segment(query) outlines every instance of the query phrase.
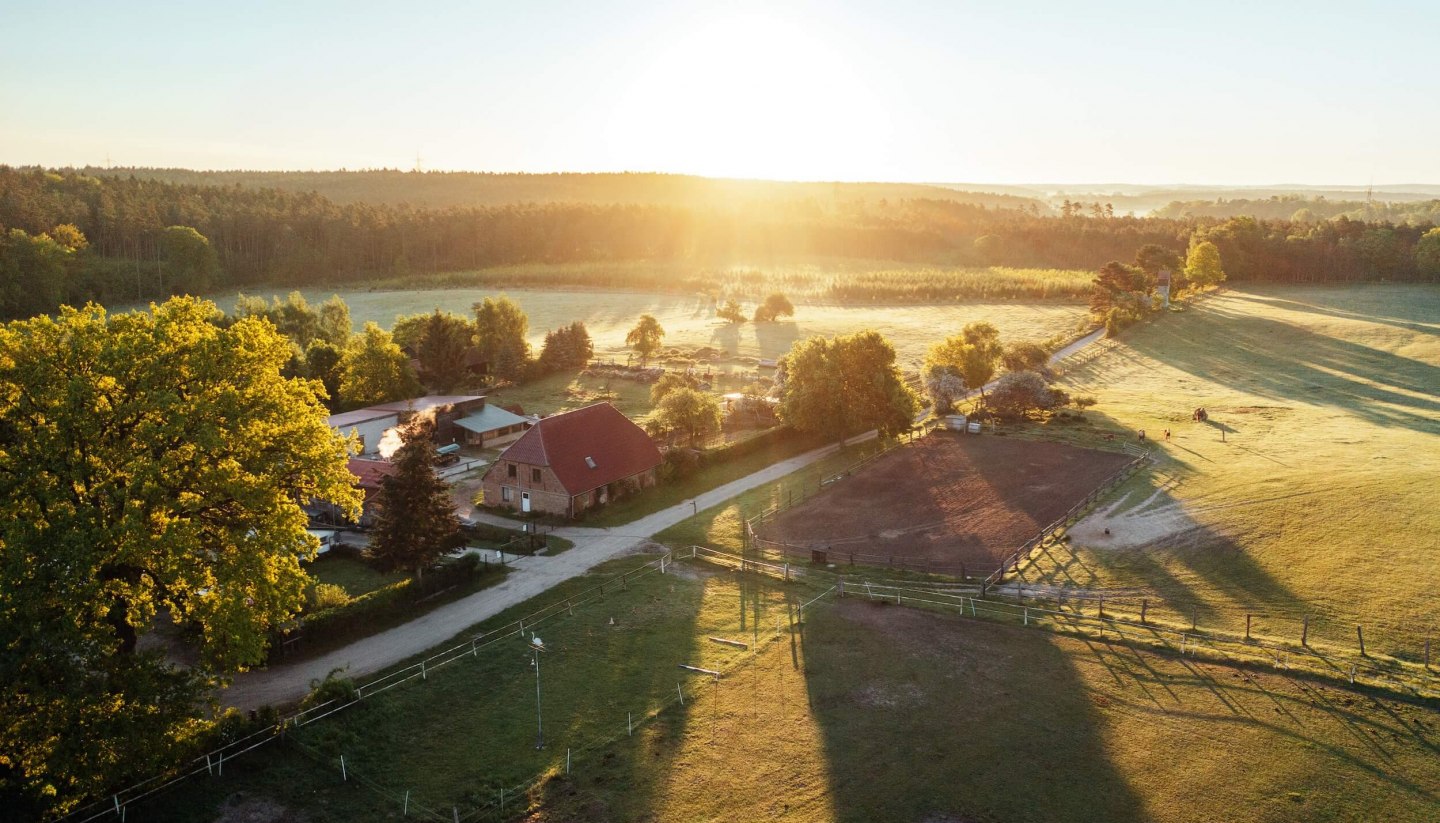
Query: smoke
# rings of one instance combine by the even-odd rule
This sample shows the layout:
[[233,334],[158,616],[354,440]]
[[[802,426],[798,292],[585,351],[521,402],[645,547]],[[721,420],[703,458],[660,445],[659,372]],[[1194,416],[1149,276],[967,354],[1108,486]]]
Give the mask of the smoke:
[[407,433],[415,427],[425,422],[434,422],[435,414],[435,408],[429,408],[416,413],[402,425],[388,429],[384,433],[377,447],[378,454],[385,460],[390,461],[394,454],[404,444]]

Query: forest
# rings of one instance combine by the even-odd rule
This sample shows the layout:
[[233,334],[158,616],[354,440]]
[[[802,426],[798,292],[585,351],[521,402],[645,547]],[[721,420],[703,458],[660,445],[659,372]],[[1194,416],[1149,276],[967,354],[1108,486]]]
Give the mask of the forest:
[[132,176],[111,176],[0,167],[0,316],[11,318],[52,311],[61,303],[116,302],[237,287],[330,285],[518,264],[671,261],[689,264],[762,266],[793,259],[864,259],[922,265],[1043,267],[1094,270],[1113,260],[1127,260],[1150,243],[1183,253],[1195,237],[1216,243],[1231,281],[1307,282],[1440,279],[1440,236],[1430,223],[1367,222],[1341,218],[1319,222],[1206,217],[1150,218],[1119,216],[1095,206],[1052,217],[1031,203],[1022,208],[1002,208],[953,200],[920,198],[755,200],[734,207],[567,202],[428,208],[362,202],[340,203],[318,194],[267,188],[170,183]]

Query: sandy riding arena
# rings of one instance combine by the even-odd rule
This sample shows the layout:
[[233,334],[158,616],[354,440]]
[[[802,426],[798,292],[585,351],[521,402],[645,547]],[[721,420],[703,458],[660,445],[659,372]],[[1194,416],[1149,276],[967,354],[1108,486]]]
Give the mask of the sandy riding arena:
[[829,487],[825,492],[763,524],[758,533],[762,539],[787,544],[794,550],[829,549],[831,562],[847,562],[853,551],[857,562],[885,564],[892,555],[897,564],[966,565],[968,570],[989,572],[1004,556],[1058,517],[1131,459],[1125,455],[1047,443],[938,432],[895,450]]

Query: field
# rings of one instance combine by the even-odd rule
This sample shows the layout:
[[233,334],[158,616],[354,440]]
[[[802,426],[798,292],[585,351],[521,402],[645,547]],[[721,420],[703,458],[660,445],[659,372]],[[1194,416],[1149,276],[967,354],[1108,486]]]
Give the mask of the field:
[[[1370,650],[1419,661],[1426,638],[1440,637],[1440,613],[1433,598],[1440,585],[1440,508],[1435,505],[1440,452],[1440,288],[1417,285],[1227,291],[1088,352],[1065,374],[1065,389],[1099,397],[1096,411],[1113,430],[1147,429],[1162,460],[1123,488],[1120,499],[1071,531],[1073,552],[1058,551],[1025,572],[1026,580],[1094,588],[1144,587],[1207,625],[1242,631],[1247,613],[1254,615],[1254,632],[1298,641],[1307,614],[1311,641],[1356,647],[1361,625]],[[1192,422],[1191,412],[1202,405],[1209,411],[1209,424]]]
[[[801,584],[779,584],[685,562],[640,578],[537,628],[549,650],[541,657],[546,749],[535,749],[535,680],[529,653],[517,637],[289,734],[287,740],[226,763],[221,777],[199,777],[128,809],[141,819],[342,821],[398,818],[408,795],[409,816],[424,819],[626,820],[1005,821],[1432,820],[1440,798],[1440,714],[1432,709],[1271,673],[1193,661],[1107,642],[848,599],[813,603],[796,633],[789,631],[789,606],[820,593]],[[541,598],[553,603],[639,563],[629,557]],[[723,671],[719,680],[678,670],[679,662]],[[712,636],[757,644],[745,651],[710,641]],[[512,787],[504,815],[498,811],[500,787]],[[526,793],[513,789],[538,777]]]
[[[585,322],[595,344],[596,357],[624,360],[628,354],[623,338],[642,313],[654,314],[666,331],[664,346],[688,349],[711,347],[735,357],[777,358],[785,354],[795,340],[814,335],[832,335],[874,329],[886,335],[896,347],[902,367],[915,368],[929,344],[975,320],[987,320],[998,326],[1006,340],[1041,340],[1073,330],[1086,312],[1079,304],[1030,304],[982,302],[940,305],[852,306],[795,299],[797,313],[791,321],[728,325],[714,318],[711,300],[698,295],[598,291],[510,290],[506,292],[529,315],[532,345],[537,352],[546,331],[579,320]],[[502,290],[478,288],[457,288],[433,290],[341,291],[357,328],[369,320],[388,328],[398,315],[429,312],[436,308],[470,316],[472,304]],[[333,292],[322,290],[302,291],[312,303],[326,299]],[[233,307],[234,295],[218,295],[214,297],[225,310]]]
[[989,436],[973,436],[940,431],[894,450],[827,488],[824,492],[764,522],[758,536],[798,550],[829,549],[832,562],[843,562],[849,552],[868,557],[868,562],[885,564],[884,557],[940,567],[988,573],[998,567],[1003,558],[1060,516],[1133,458],[1124,454]]

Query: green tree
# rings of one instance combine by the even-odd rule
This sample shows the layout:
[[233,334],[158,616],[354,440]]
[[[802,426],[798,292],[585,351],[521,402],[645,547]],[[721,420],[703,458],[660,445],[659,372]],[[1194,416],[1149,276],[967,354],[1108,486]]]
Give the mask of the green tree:
[[688,387],[676,387],[666,393],[656,407],[653,419],[665,430],[684,433],[688,442],[695,443],[698,439],[719,430],[722,418],[719,402],[714,396]]
[[650,397],[652,405],[658,406],[669,393],[678,389],[699,389],[699,380],[691,375],[674,373],[665,373],[651,386]]
[[218,258],[208,239],[194,228],[187,226],[170,226],[161,231],[159,244],[168,290],[173,293],[198,293],[209,289],[218,270]]
[[391,458],[394,471],[384,479],[376,500],[378,512],[372,529],[369,552],[379,566],[387,570],[407,570],[417,579],[442,556],[461,545],[458,520],[448,486],[435,472],[437,457],[433,441],[436,425],[429,415],[420,415],[403,427],[400,435],[402,443]]
[[530,357],[530,349],[526,337],[528,330],[528,318],[518,304],[503,295],[498,298],[486,298],[473,306],[475,317],[475,343],[481,355],[490,365],[496,376],[515,381],[523,376]]
[[467,319],[451,313],[441,312],[437,307],[425,320],[422,333],[416,348],[417,357],[425,374],[425,381],[430,388],[441,393],[449,393],[466,379],[466,357],[471,347],[472,325]]
[[871,429],[890,435],[908,430],[919,408],[919,400],[906,385],[895,363],[895,352],[890,343],[876,331],[865,331],[831,340],[817,336],[798,342],[782,360],[784,381],[781,385],[778,413],[783,421],[802,431],[829,435],[840,439]]
[[1134,265],[1152,279],[1157,277],[1162,269],[1168,269],[1174,274],[1182,274],[1182,265],[1180,255],[1172,249],[1152,243],[1142,246],[1136,253]]
[[998,330],[991,324],[981,321],[967,324],[959,335],[953,336],[931,347],[926,358],[927,368],[936,365],[953,368],[961,374],[968,388],[980,391],[983,399],[985,395],[985,386],[994,376],[1003,351]]
[[319,339],[337,348],[344,347],[353,333],[353,325],[348,305],[337,295],[333,295],[319,306],[316,334]]
[[926,368],[924,382],[926,392],[937,414],[947,414],[953,410],[955,402],[964,395],[966,390],[964,378],[956,367],[938,364],[932,364]]
[[[262,662],[271,627],[291,618],[304,603],[307,577],[300,564],[318,548],[299,503],[312,499],[330,500],[353,514],[360,502],[345,465],[347,443],[331,431],[313,383],[280,376],[292,346],[266,323],[247,318],[223,328],[213,303],[177,297],[149,312],[110,315],[95,305],[0,326],[0,602],[0,807],[21,820],[68,809],[84,795],[166,765],[176,743],[201,726],[208,712],[200,699],[217,674]],[[202,654],[194,667],[176,667],[138,643],[163,616],[193,629]]]
[[1040,410],[1052,408],[1065,398],[1049,387],[1043,376],[1032,371],[1020,371],[1006,373],[998,380],[987,404],[997,412],[1003,415],[1019,417],[1025,417],[1033,410]]
[[64,295],[69,279],[69,262],[75,252],[46,234],[32,236],[16,227],[0,236],[0,316],[11,318],[27,317],[53,311]]
[[340,398],[343,405],[354,408],[411,398],[419,393],[419,384],[403,351],[392,340],[390,334],[372,322],[367,322],[361,332],[353,337],[343,355],[340,365]]
[[717,311],[717,317],[728,322],[733,324],[745,322],[746,317],[739,304],[735,299],[728,299]]
[[637,323],[627,334],[625,341],[627,345],[634,349],[643,364],[659,351],[665,332],[663,328],[655,317],[649,314],[643,314]]
[[1185,275],[1192,282],[1203,287],[1217,285],[1227,279],[1222,267],[1220,253],[1217,245],[1209,241],[1203,241],[1192,245],[1186,259]]
[[1433,279],[1440,279],[1440,228],[1431,228],[1417,242],[1415,250],[1415,263],[1422,275]]
[[1022,341],[1005,346],[1001,355],[1001,362],[1007,371],[1028,371],[1043,372],[1048,368],[1049,354],[1044,347],[1034,342]]
[[542,368],[548,372],[572,368],[577,369],[585,367],[593,356],[593,342],[584,323],[579,320],[568,325],[547,333],[539,359]]
[[340,398],[341,368],[343,350],[325,341],[315,340],[305,351],[304,375],[310,379],[319,381],[325,389],[327,406],[334,407],[338,406]]
[[794,307],[787,297],[781,293],[773,293],[766,297],[763,303],[757,307],[754,316],[754,322],[771,322],[786,317],[794,316]]

